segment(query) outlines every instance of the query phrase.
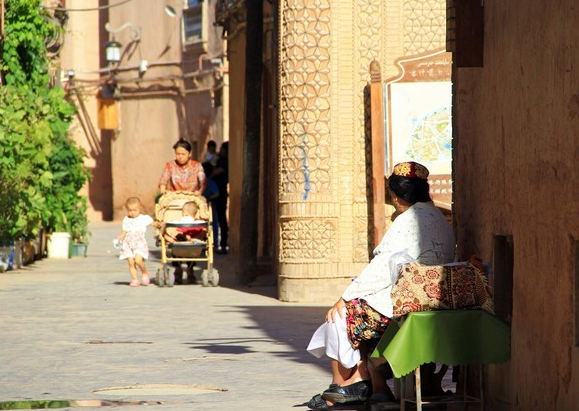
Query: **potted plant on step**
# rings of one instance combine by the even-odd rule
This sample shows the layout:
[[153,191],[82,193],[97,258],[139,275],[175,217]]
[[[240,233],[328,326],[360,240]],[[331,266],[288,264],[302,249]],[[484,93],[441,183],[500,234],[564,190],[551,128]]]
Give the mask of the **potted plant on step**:
[[69,211],[70,230],[72,239],[72,248],[71,253],[72,257],[86,257],[88,246],[88,240],[90,236],[88,229],[87,206],[86,197],[82,197],[77,205]]
[[53,177],[51,187],[45,194],[45,200],[50,212],[46,221],[46,226],[52,237],[58,232],[67,233],[69,240],[69,248],[68,255],[75,256],[79,255],[86,256],[88,235],[87,198],[79,193],[90,177],[89,171],[84,164],[84,158],[86,154],[83,149],[76,145],[67,134],[54,134],[53,143],[55,149],[49,161]]

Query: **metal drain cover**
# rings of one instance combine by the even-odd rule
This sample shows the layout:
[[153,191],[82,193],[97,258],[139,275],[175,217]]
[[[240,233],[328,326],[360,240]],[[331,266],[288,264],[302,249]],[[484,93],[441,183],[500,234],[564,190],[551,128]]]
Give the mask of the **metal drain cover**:
[[109,407],[131,405],[151,405],[162,404],[161,402],[149,403],[142,401],[124,401],[102,400],[24,400],[22,401],[8,401],[0,402],[0,410],[29,409],[44,409],[48,408],[52,409],[59,408],[94,407]]
[[98,389],[92,392],[105,395],[140,396],[148,396],[183,395],[195,395],[204,394],[227,391],[227,389],[216,387],[208,387],[193,385],[183,385],[161,384],[154,384],[150,385],[145,385],[122,387],[114,387]]

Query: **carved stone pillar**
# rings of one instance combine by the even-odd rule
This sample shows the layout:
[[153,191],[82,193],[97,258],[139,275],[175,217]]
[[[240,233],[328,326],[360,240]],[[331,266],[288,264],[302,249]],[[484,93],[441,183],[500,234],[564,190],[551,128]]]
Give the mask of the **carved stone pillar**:
[[[393,66],[394,58],[405,53],[408,38],[404,34],[405,23],[422,13],[423,3],[416,1],[384,0],[282,0],[279,6],[278,61],[279,129],[279,267],[279,298],[283,301],[334,302],[352,278],[357,276],[369,261],[369,252],[373,246],[369,216],[369,166],[367,150],[369,138],[364,108],[364,90],[370,81],[369,65],[372,60],[381,61],[385,76],[397,69]],[[428,30],[413,37],[426,38],[431,34]],[[445,0],[431,2],[441,4],[441,10],[445,11]]]
[[[310,0],[281,1],[280,11],[279,74],[280,115],[279,248],[279,299],[286,301],[331,301],[336,299],[350,279],[356,276],[368,261],[368,215],[364,135],[363,88],[369,77],[367,63],[364,67],[357,59],[360,55],[352,31],[358,8],[352,1]],[[381,0],[371,1],[380,8]]]

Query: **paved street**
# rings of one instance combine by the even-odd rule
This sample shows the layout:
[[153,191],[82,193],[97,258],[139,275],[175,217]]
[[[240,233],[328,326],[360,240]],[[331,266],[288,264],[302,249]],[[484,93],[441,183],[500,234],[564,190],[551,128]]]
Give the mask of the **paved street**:
[[[111,241],[119,234],[120,224],[98,222],[89,226],[92,233],[87,258],[75,257],[67,260],[43,259],[21,269],[0,274],[0,401],[43,400],[100,400],[102,405],[114,405],[116,401],[140,404],[115,406],[121,411],[146,407],[161,410],[307,410],[302,404],[330,382],[326,361],[316,359],[305,351],[310,336],[322,320],[327,304],[317,306],[279,302],[275,298],[276,288],[267,281],[258,281],[251,286],[236,286],[228,267],[228,256],[216,255],[215,264],[220,274],[220,286],[182,285],[171,288],[147,287],[132,288],[127,285],[130,278],[126,262],[119,260]],[[149,240],[152,255],[147,267],[153,276],[160,265],[151,230]]]

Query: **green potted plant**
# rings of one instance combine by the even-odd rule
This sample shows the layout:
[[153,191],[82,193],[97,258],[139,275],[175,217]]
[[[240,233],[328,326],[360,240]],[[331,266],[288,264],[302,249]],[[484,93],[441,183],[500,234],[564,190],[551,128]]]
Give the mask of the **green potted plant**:
[[54,133],[52,142],[54,151],[49,160],[49,167],[53,177],[52,183],[44,196],[50,213],[45,214],[45,226],[51,232],[64,232],[69,234],[71,248],[70,252],[73,256],[86,254],[88,235],[87,202],[86,197],[78,194],[90,177],[89,171],[84,164],[85,151],[74,143],[66,132]]
[[72,256],[74,257],[78,256],[87,257],[88,241],[91,233],[88,230],[88,220],[86,211],[87,207],[86,197],[82,197],[76,207],[69,210],[69,215],[70,229],[72,240]]

